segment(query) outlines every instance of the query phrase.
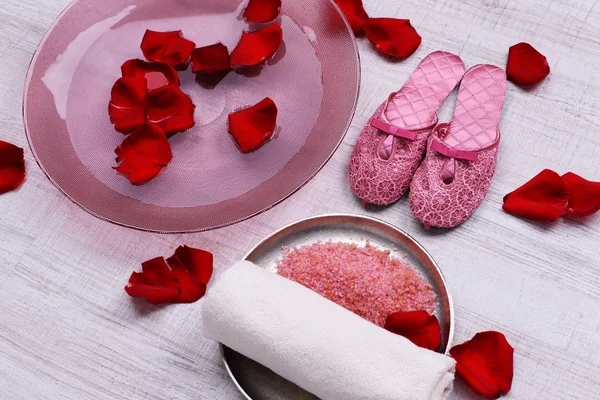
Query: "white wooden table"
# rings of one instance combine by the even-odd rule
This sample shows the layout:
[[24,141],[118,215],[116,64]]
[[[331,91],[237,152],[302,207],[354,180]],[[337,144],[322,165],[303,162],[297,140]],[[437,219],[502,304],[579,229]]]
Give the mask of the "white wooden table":
[[[95,219],[63,196],[43,174],[27,147],[21,116],[22,87],[29,61],[44,33],[69,0],[1,0],[0,5],[0,138],[26,148],[27,178],[20,190],[0,196],[0,399],[241,399],[221,364],[216,345],[201,338],[200,303],[159,307],[129,299],[122,287],[144,259],[170,254],[181,243],[214,251],[217,271],[224,269],[270,232],[297,219],[329,212],[365,213],[392,222],[418,239],[439,262],[449,282],[456,306],[456,342],[467,340],[479,331],[492,329],[504,332],[515,349],[515,379],[509,399],[600,399],[600,214],[581,223],[565,219],[553,224],[528,223],[502,212],[502,197],[546,167],[561,173],[571,171],[600,182],[600,134],[596,125],[600,109],[600,2],[581,0],[364,0],[370,15],[410,18],[423,38],[423,44],[409,60],[392,64],[384,62],[365,40],[359,40],[362,63],[362,87],[356,116],[345,140],[326,167],[305,187],[274,209],[237,225],[209,232],[183,235],[161,235],[135,231]],[[458,228],[444,233],[425,231],[411,215],[406,198],[385,210],[364,210],[349,188],[346,173],[351,149],[367,119],[387,94],[401,85],[424,55],[439,49],[459,54],[468,66],[483,62],[504,66],[509,46],[521,41],[530,42],[548,57],[552,72],[547,80],[529,92],[509,84],[501,127],[503,133],[497,173],[487,198],[472,219]],[[477,399],[459,382],[451,399]],[[452,101],[446,103],[440,119],[448,121],[452,112]]]

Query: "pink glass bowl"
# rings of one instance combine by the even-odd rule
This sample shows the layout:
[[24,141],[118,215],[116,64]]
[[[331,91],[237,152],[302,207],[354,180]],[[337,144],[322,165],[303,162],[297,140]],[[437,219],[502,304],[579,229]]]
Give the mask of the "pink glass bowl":
[[[180,30],[199,47],[221,42],[232,50],[244,30],[257,29],[240,19],[246,2],[237,0],[76,0],[60,15],[42,41],[32,60],[26,79],[23,110],[26,133],[34,156],[51,181],[73,201],[95,216],[125,226],[157,232],[187,232],[205,230],[238,222],[270,208],[296,191],[321,169],[341,142],[354,114],[359,87],[360,65],[354,35],[336,5],[330,0],[284,1],[279,21],[284,31],[284,43],[273,59],[258,73],[242,75],[230,72],[215,88],[200,87],[189,70],[180,73],[182,90],[191,97],[196,106],[195,127],[170,139],[174,159],[157,178],[142,186],[135,186],[111,168],[115,165],[114,149],[125,138],[110,125],[107,109],[112,84],[120,77],[120,65],[129,58],[144,58],[139,47],[144,30]],[[239,108],[254,104],[269,95],[279,107],[278,129],[273,139],[254,153],[241,154],[227,132],[227,115]]]

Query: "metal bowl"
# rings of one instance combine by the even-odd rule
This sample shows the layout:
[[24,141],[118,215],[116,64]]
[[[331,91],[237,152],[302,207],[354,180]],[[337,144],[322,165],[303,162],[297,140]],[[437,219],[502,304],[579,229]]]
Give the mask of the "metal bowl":
[[[405,260],[411,264],[432,285],[437,296],[437,307],[435,313],[440,322],[443,337],[439,352],[446,353],[451,345],[454,329],[454,314],[452,300],[445,280],[437,264],[422,246],[410,236],[398,228],[383,221],[366,216],[346,214],[330,214],[305,219],[289,225],[275,232],[263,240],[243,258],[276,273],[276,262],[282,258],[282,247],[296,247],[313,243],[317,241],[335,241],[356,243],[362,245],[369,243],[379,248],[389,250],[398,257],[406,256]],[[219,344],[225,366],[233,381],[242,394],[249,400],[313,400],[318,398],[284,379],[265,367],[225,346]]]

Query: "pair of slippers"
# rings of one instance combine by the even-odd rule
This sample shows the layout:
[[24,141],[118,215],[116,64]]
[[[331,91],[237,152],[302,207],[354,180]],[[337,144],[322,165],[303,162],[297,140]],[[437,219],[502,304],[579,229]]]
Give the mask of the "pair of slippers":
[[[433,227],[451,228],[463,222],[471,216],[487,194],[495,169],[500,133],[498,127],[506,89],[506,75],[502,69],[491,65],[476,65],[467,71],[460,57],[446,52],[436,51],[425,57],[402,88],[391,95],[376,111],[359,137],[350,162],[350,180],[352,188],[363,204],[388,205],[400,199],[410,185],[410,209],[426,228]],[[451,122],[438,124],[437,112],[443,102],[460,82],[454,115]]]

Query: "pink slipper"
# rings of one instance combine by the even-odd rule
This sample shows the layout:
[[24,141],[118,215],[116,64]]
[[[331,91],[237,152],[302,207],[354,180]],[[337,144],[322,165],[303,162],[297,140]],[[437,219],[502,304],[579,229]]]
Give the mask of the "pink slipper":
[[397,92],[391,94],[388,98],[376,111],[361,134],[351,157],[349,172],[351,187],[364,204],[388,205],[398,200],[405,192],[415,171],[423,157],[428,138],[437,122],[437,111],[444,100],[459,82],[465,70],[462,60],[457,56],[446,52],[436,51],[425,57],[403,87]]
[[427,155],[412,180],[410,194],[410,208],[414,215],[428,228],[432,226],[436,227],[451,228],[463,222],[471,216],[487,194],[496,166],[496,159],[500,137],[498,126],[504,100],[506,84],[506,76],[503,70],[491,65],[478,65],[469,69],[462,80],[458,95],[454,116],[450,124],[439,124],[429,139]]

